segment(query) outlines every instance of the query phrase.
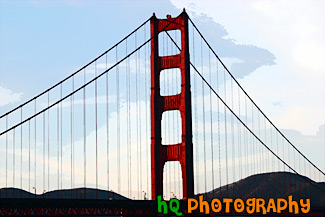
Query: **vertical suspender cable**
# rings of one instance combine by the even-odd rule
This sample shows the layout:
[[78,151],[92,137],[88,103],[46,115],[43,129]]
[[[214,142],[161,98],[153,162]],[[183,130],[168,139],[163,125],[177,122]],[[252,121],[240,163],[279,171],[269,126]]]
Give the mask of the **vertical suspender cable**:
[[[71,110],[72,114],[71,116],[72,128],[71,136],[72,138],[72,145],[71,143],[72,147],[72,188],[74,189],[75,180],[74,175],[75,177],[74,159],[74,93],[72,96],[72,103],[71,107],[72,106]],[[74,76],[72,76],[72,92],[74,92]]]
[[[147,194],[149,194],[149,163],[148,150],[149,149],[148,144],[148,107],[147,98],[147,94],[149,91],[149,89],[147,89],[147,49],[146,51],[147,47],[146,45],[144,49],[145,51],[145,55],[144,59],[145,61],[144,65],[145,69],[145,110],[146,114],[145,119],[145,126],[146,132],[145,137],[146,143],[146,159],[145,157],[146,165],[146,176]],[[144,25],[144,41],[146,40],[146,36],[147,32],[146,29],[146,25]]]
[[[267,129],[266,124],[266,120],[264,117],[264,126],[265,140],[265,144],[267,144]],[[268,153],[266,153],[266,155],[264,159],[265,159],[265,164],[266,162],[265,168],[266,166],[266,171],[268,171],[269,170],[268,165]]]
[[[163,170],[163,174],[165,173],[165,180],[167,180],[162,182],[165,183],[165,188],[163,187],[165,191],[165,197],[167,197],[168,193],[168,180],[169,182],[168,175],[168,166],[166,165]],[[164,132],[164,136],[163,136],[165,144],[167,144],[167,117],[166,119],[165,117],[164,128],[165,128]],[[166,88],[167,78],[166,71],[163,71],[164,79],[164,90],[163,94],[166,95],[167,93],[167,86]],[[163,41],[162,45],[163,51],[163,56],[166,56],[165,48],[166,46],[166,42],[165,33],[161,36],[163,36]],[[165,116],[166,117],[166,113]],[[166,171],[166,173],[164,172]],[[163,176],[164,178],[164,175]]]
[[[205,196],[207,192],[207,177],[206,160],[206,149],[205,132],[205,108],[204,91],[204,82],[202,78],[202,103],[203,121],[203,141],[204,149],[203,147],[204,155],[204,182],[205,190],[204,188],[205,192],[204,190]],[[204,71],[203,60],[203,54],[202,41],[202,37],[201,40],[201,64],[202,76]]]
[[141,57],[141,51],[140,49],[137,53],[139,54],[138,58],[139,64],[138,62],[139,71],[138,69],[139,75],[138,77],[139,81],[139,86],[138,84],[139,89],[138,93],[139,97],[139,149],[140,147],[139,155],[140,171],[139,169],[140,175],[140,195],[142,195],[143,188],[142,187],[142,176],[143,178],[142,171],[142,140],[141,123],[142,122],[141,115],[142,112],[141,107],[141,82],[140,75]]
[[[212,177],[212,181],[213,197],[215,196],[214,179],[214,160],[213,143],[213,126],[212,107],[212,91],[210,87],[210,130],[211,142],[210,140],[211,146],[211,159]],[[210,49],[209,51],[209,63],[208,61],[209,67],[209,76],[210,84],[212,84],[211,71],[211,64]]]
[[[137,138],[137,153],[136,151],[137,157],[137,190],[138,200],[140,197],[139,192],[140,194],[139,185],[140,184],[139,181],[140,177],[139,170],[139,122],[138,118],[139,120],[138,101],[138,56],[136,52],[136,68],[135,66],[136,72],[135,70],[136,80],[136,114]],[[137,48],[137,34],[135,31],[135,48]]]
[[[128,91],[129,87],[128,74],[128,57],[125,62],[126,63],[125,68],[125,74],[126,86],[125,84],[126,94],[127,100],[126,100],[127,118],[126,128],[127,136],[126,138],[127,142],[127,178],[128,186],[127,184],[128,194],[129,199],[130,197],[130,176],[129,178],[130,172],[130,167],[129,156],[130,152],[129,147],[129,119],[128,121],[129,115],[128,117],[129,111],[129,98]],[[127,47],[128,43],[126,38],[126,48],[125,53],[126,51],[126,57],[128,53]]]
[[[110,167],[109,160],[109,153],[110,155],[109,148],[109,138],[110,140],[109,133],[109,98],[108,81],[108,71],[106,74],[106,147],[107,151],[106,155],[107,159],[107,182],[108,200],[109,198],[109,193],[110,187],[109,189],[110,184],[109,179],[109,165]],[[105,56],[106,71],[108,67],[107,57],[107,53]]]
[[[47,152],[48,150],[47,163],[48,163],[47,165],[48,169],[47,167],[48,172],[47,170],[48,180],[47,179],[48,183],[47,191],[51,190],[50,189],[50,109],[48,109],[47,118],[48,119],[47,123],[48,137],[47,136],[48,140],[48,148]],[[48,106],[49,108],[50,96],[50,91],[48,91]]]
[[[129,144],[129,154],[128,159],[129,157],[129,162],[130,174],[129,172],[130,181],[132,180],[132,166],[131,161],[132,163],[131,147],[132,135],[131,120],[132,122],[131,115],[131,109],[130,105],[131,97],[131,93],[130,88],[131,90],[130,83],[130,60],[128,57],[127,61],[128,67],[127,66],[128,82],[128,119],[129,123],[128,127],[129,137],[129,141],[128,146]],[[132,198],[132,182],[130,182],[130,197]]]
[[[169,181],[169,188],[170,186],[168,193],[167,191],[167,195],[169,195],[169,199],[171,197],[172,185],[171,167],[171,165],[169,162],[167,165],[168,169]],[[168,112],[166,113],[167,117],[167,124],[168,132],[165,133],[168,133],[168,140],[167,144],[171,144],[170,127],[171,129],[170,116],[170,112]],[[167,84],[167,89],[166,94],[169,95],[170,95],[170,71],[168,74],[167,71],[165,73],[167,77],[167,80],[165,81]],[[166,56],[169,56],[168,41],[169,41],[167,37],[166,38],[166,49],[167,53]]]
[[[246,129],[244,129],[244,134],[245,140],[244,144],[245,142],[246,158],[245,156],[246,164],[245,168],[246,170],[246,176],[248,176],[250,172],[249,170],[248,157],[249,154],[248,149],[249,145],[248,144],[248,133]],[[248,124],[247,103],[247,97],[245,94],[244,98],[245,96],[245,122],[246,126]]]
[[[279,147],[278,134],[276,134],[276,142],[277,150],[277,154],[280,155]],[[278,161],[278,168],[277,172],[280,173],[280,161]],[[279,186],[281,186],[281,177],[279,175],[279,181],[278,179],[279,183]],[[279,192],[281,195],[281,187],[279,188]]]
[[[60,164],[61,162],[60,169],[60,189],[61,191],[62,189],[63,181],[62,179],[63,175],[63,125],[62,110],[63,112],[62,107],[62,100],[60,103],[60,152],[61,156],[59,157],[61,157]],[[62,84],[61,82],[60,89],[60,99],[62,99]],[[61,192],[60,195],[61,199],[62,197],[62,191]]]
[[[255,163],[256,165],[255,154],[255,140],[253,136],[251,134],[251,140],[252,144],[251,145],[252,149],[251,153],[252,157],[251,155],[252,165],[252,175],[255,175],[256,174],[256,170]],[[254,116],[253,103],[251,108],[252,122],[252,132],[254,132]],[[253,181],[255,184],[256,180],[256,176],[253,177]],[[256,197],[257,197],[257,193],[256,191],[254,192]]]
[[[292,154],[293,152],[293,167],[297,168],[295,167],[296,165],[295,152],[295,150],[293,150]],[[297,178],[294,178],[294,186],[295,192],[297,190],[296,187],[297,187],[296,184]],[[311,176],[310,178],[312,178]]]
[[[273,139],[272,136],[273,138],[272,129],[272,125],[270,128],[270,142],[271,150],[273,150]],[[272,170],[273,173],[274,171],[274,159],[272,155],[271,156]]]
[[[220,114],[219,99],[217,99],[217,113],[218,131],[218,151],[219,169],[219,194],[220,198],[222,196],[221,187],[222,183],[221,178],[221,143],[220,126]],[[217,91],[219,94],[219,73],[218,64],[218,60],[216,60],[216,66],[217,74],[216,72],[217,86]]]
[[[224,117],[225,125],[224,123],[225,129],[225,147],[226,163],[226,181],[227,197],[229,194],[229,188],[228,171],[228,155],[227,138],[227,113],[226,106],[224,106]],[[224,72],[224,96],[225,96],[224,100],[225,102],[228,100],[226,100],[227,95],[226,90],[226,78],[225,69],[223,70]]]
[[[259,158],[256,160],[260,162],[257,163],[259,167],[258,172],[258,173],[262,174],[262,169],[263,161],[261,153],[263,147],[261,146],[257,146],[257,158]],[[260,117],[260,113],[261,112],[257,111],[257,115],[258,127],[258,137],[261,138],[261,134]],[[262,184],[261,181],[259,185],[260,187],[260,195],[262,191]],[[258,151],[259,148],[260,151]]]
[[[194,105],[195,123],[195,136],[196,158],[196,179],[197,195],[199,192],[199,155],[198,134],[198,121],[197,102],[197,82],[196,73],[194,73]],[[192,30],[193,36],[193,64],[195,64],[195,49],[194,30],[194,25],[193,28],[193,32]]]
[[[235,179],[235,149],[234,132],[234,122],[233,115],[231,115],[231,130],[232,146],[232,164],[233,178],[232,182],[234,183],[233,188],[233,194],[235,194],[235,190],[236,186]],[[233,85],[233,79],[231,79],[231,109],[234,110],[234,106]]]
[[[260,173],[264,172],[262,170],[263,163],[262,154],[263,149],[262,151],[263,147],[261,145],[260,147],[260,153],[258,153],[259,157],[258,155],[259,159],[259,173]],[[260,118],[260,112],[257,113],[258,125],[258,137],[261,138],[261,133]]]
[[[240,179],[244,178],[243,177],[242,164],[242,146],[241,129],[241,125],[242,124],[238,123],[238,142],[239,156],[238,154],[239,159],[240,175]],[[238,111],[239,111],[238,115],[240,118],[241,114],[241,110],[240,103],[241,102],[240,97],[240,90],[238,86]]]
[[[30,162],[31,153],[30,148],[31,144],[31,140],[30,125],[30,120],[28,120],[28,135],[29,133],[28,138],[29,152],[28,157],[29,155],[29,164],[28,162],[29,173],[28,192],[30,192],[30,172],[31,162],[30,164],[31,160]],[[30,198],[30,193],[29,196]]]
[[[176,89],[177,90],[176,84],[177,82],[177,73],[176,69],[172,69],[172,82],[171,87],[172,85],[172,90],[171,90],[173,95],[175,95],[175,91]],[[173,191],[174,195],[177,194],[177,187],[176,182],[177,184],[176,175],[176,162],[172,162],[174,167],[173,168],[173,173],[174,171],[173,178],[174,176],[173,182],[174,186]],[[173,112],[172,120],[173,129],[172,127],[173,136],[173,140],[175,144],[176,142],[176,134],[175,125],[175,121],[178,122],[175,116],[175,112]],[[171,43],[171,52],[173,55],[173,48],[174,46],[175,48],[175,53],[178,51],[174,45],[173,47],[173,43]],[[176,37],[176,31],[174,31],[175,35],[174,37]],[[175,88],[175,90],[173,89]]]
[[[283,158],[281,159],[286,159],[284,158],[285,156],[285,150],[284,143],[284,139],[282,136],[282,144],[283,154]],[[286,180],[286,175],[284,175],[284,190],[283,194],[287,193],[286,192],[286,185],[287,187]],[[285,164],[283,164],[283,172],[285,172]]]
[[[36,195],[36,176],[37,172],[36,163],[37,162],[36,159],[36,153],[37,149],[36,151],[37,146],[36,141],[36,118],[38,117],[35,117],[34,124],[35,129],[34,130],[34,146],[35,144],[34,149],[35,147],[34,154],[34,160],[35,158],[34,166],[35,172],[34,177],[34,181],[35,193]],[[36,100],[35,98],[34,105],[34,114],[36,114]]]
[[[287,143],[288,145],[287,146],[288,150],[287,154],[288,152],[287,157],[288,155],[288,163],[290,166],[290,158],[289,147],[289,143]],[[289,174],[289,193],[291,194],[291,174]],[[289,173],[290,173],[290,168],[288,168]]]
[[[6,188],[8,188],[8,133],[6,133]],[[6,130],[8,130],[8,114],[6,117]],[[7,190],[6,192],[6,198],[7,196]]]
[[[22,146],[23,141],[22,143],[23,137],[23,130],[22,125],[23,127],[22,123],[20,128],[21,130],[20,135],[21,133],[20,138],[20,156],[21,154],[20,159],[20,189],[22,189],[22,166],[23,168],[22,164],[23,166],[22,161],[22,148],[23,144]],[[22,109],[24,108],[22,106],[21,109],[21,123],[22,121],[23,113]],[[20,193],[20,197],[22,197],[22,190]]]
[[73,195],[72,191],[73,187],[72,186],[72,181],[73,183],[72,178],[73,180],[72,175],[73,177],[72,172],[73,174],[72,169],[73,171],[72,166],[72,154],[73,150],[72,152],[73,147],[72,142],[73,139],[72,134],[72,127],[73,129],[72,122],[72,96],[70,96],[70,189],[71,187],[70,194],[70,195],[71,200]]
[[[180,176],[181,170],[179,166],[177,166],[177,173],[176,171],[178,185],[177,186],[177,190],[176,194],[177,194],[179,198],[183,198],[181,196],[181,174]],[[175,81],[176,79],[175,84],[176,90],[178,89],[176,88],[181,88],[181,83],[182,82],[178,83],[179,79],[177,79],[177,70],[175,70],[176,74]],[[175,132],[176,134],[176,136],[180,136],[181,139],[181,135],[179,129],[179,121],[176,121],[176,126],[177,132]],[[175,39],[177,45],[177,33],[175,30]],[[176,118],[175,120],[177,120],[177,117]],[[181,118],[180,115],[179,118]],[[179,115],[175,115],[177,116]],[[176,48],[175,49],[176,51]],[[180,79],[181,81],[181,78]]]
[[43,187],[42,191],[43,197],[44,199],[45,188],[46,190],[45,183],[45,142],[46,136],[45,138],[46,133],[45,126],[45,115],[46,115],[44,111],[43,113]]
[[[84,193],[84,197],[85,199],[87,195],[86,194],[87,187],[86,182],[86,87],[84,87],[83,90],[83,136],[84,160],[84,186],[85,190]],[[84,85],[86,82],[86,70],[84,70]]]
[[[98,199],[98,124],[97,103],[97,78],[95,81],[95,148],[96,168],[96,199]],[[97,61],[95,61],[95,77],[97,77]]]
[[[15,127],[13,130],[13,188],[15,188]],[[15,191],[13,191],[13,198],[15,198]]]
[[[60,166],[59,165],[59,156],[60,154],[59,149],[60,141],[59,136],[60,138],[59,129],[60,129],[59,126],[59,104],[57,104],[57,190],[58,190],[59,190],[60,186],[59,184],[60,182],[60,177],[59,179],[60,175],[59,170]],[[59,198],[59,191],[58,191],[57,191],[58,195]]]
[[[177,187],[176,195],[179,197],[177,198],[181,198],[181,177],[182,177],[180,173],[181,173],[181,170],[179,166],[177,164],[176,175],[177,184],[176,189]],[[176,91],[179,87],[181,90],[181,78],[180,74],[177,73],[177,68],[175,71],[176,75],[175,87]],[[175,135],[176,133],[176,138],[181,138],[181,134],[179,130],[179,121],[176,121],[176,130]],[[176,44],[178,43],[177,34],[176,30],[175,32],[175,38]],[[176,120],[180,120],[181,117],[177,115],[176,116]],[[179,79],[176,77],[180,76]],[[180,80],[180,84],[179,82]],[[175,49],[176,51],[176,48]]]
[[[120,165],[120,103],[119,88],[120,90],[119,83],[119,67],[117,64],[116,69],[116,76],[117,100],[117,166],[118,172],[118,192],[119,194],[121,190]],[[118,62],[118,48],[116,45],[116,62]]]

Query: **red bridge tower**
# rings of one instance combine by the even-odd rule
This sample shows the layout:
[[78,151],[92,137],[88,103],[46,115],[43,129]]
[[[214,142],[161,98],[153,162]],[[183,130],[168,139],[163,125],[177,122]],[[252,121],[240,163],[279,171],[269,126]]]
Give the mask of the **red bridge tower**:
[[[181,166],[183,186],[183,198],[193,197],[194,193],[193,162],[192,124],[191,102],[190,81],[189,41],[188,32],[188,15],[184,10],[177,18],[171,18],[168,14],[167,19],[157,19],[155,15],[151,18],[151,37],[155,37],[151,41],[151,166],[152,188],[152,199],[155,200],[157,196],[163,194],[163,170],[165,162],[170,161],[179,161]],[[181,115],[182,125],[182,142],[178,144],[174,144],[162,145],[161,130],[162,113],[169,110],[179,110]],[[180,30],[181,34],[181,52],[176,55],[159,57],[158,49],[158,34],[163,31],[168,31],[170,30]],[[179,68],[181,73],[181,93],[176,95],[164,96],[160,96],[160,71],[170,68]]]

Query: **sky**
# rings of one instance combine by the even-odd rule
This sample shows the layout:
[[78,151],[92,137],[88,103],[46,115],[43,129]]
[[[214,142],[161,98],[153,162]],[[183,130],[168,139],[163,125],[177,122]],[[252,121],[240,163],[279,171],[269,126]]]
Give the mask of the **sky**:
[[273,1],[263,0],[231,1],[221,0],[193,0],[123,1],[79,1],[71,0],[39,1],[1,0],[0,5],[0,113],[2,114],[24,102],[75,71],[121,39],[155,12],[158,17],[165,17],[167,13],[176,16],[185,8],[214,49],[250,96],[279,129],[309,158],[325,171],[325,62],[325,28],[324,1],[290,0]]

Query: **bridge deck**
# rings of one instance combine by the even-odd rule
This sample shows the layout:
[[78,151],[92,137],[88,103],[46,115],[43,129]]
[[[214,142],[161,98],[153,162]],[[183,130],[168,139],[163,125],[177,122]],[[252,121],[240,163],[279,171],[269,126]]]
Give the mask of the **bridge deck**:
[[[148,216],[155,216],[159,215],[157,212],[157,205],[156,201],[146,200],[115,200],[93,199],[41,199],[37,198],[25,199],[2,199],[0,201],[0,216],[54,216],[95,216],[93,215],[102,216],[137,216],[141,215]],[[269,214],[264,216],[272,216],[276,215],[287,216],[323,216],[325,212],[325,207],[311,207],[311,211],[307,214],[296,215],[288,213],[276,214]],[[187,210],[187,205],[186,201],[180,201],[180,210],[185,214]],[[235,215],[238,216],[238,213],[231,212],[233,213],[217,213],[219,214],[231,216]],[[195,213],[190,216],[205,216],[200,213]],[[176,216],[172,213],[164,216]],[[262,216],[258,212],[255,216]],[[246,215],[248,214],[242,213],[240,215]],[[212,215],[205,215],[210,216]]]

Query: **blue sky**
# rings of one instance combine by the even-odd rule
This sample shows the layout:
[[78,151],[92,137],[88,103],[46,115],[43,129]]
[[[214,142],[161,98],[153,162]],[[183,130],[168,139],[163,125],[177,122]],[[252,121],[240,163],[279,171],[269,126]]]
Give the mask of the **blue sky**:
[[10,1],[2,0],[0,4],[0,110],[1,114],[27,100],[75,71],[121,39],[155,12],[158,17],[164,17],[168,14],[177,15],[185,8],[221,58],[231,70],[248,93],[272,121],[313,161],[325,171],[325,102],[324,98],[325,90],[325,40],[325,18],[323,14],[325,7],[324,1],[269,1],[265,0],[233,1],[209,1],[200,0],[183,1],[177,0],[161,1],[76,1],[72,0],[52,1]]

